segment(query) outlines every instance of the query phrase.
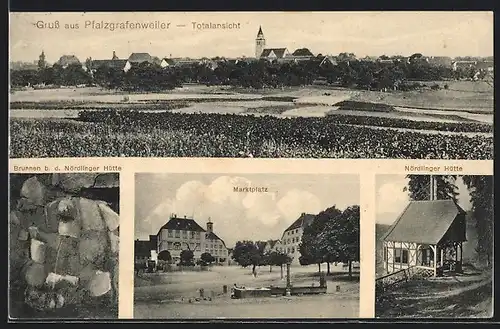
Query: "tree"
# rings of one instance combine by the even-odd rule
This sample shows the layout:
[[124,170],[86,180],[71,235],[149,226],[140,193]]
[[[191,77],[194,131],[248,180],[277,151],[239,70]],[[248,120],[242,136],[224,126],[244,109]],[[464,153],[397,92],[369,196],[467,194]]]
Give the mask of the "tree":
[[331,261],[348,263],[349,267],[349,278],[352,278],[352,261],[359,261],[360,255],[359,248],[360,230],[359,226],[360,214],[360,209],[358,205],[347,207],[339,216],[331,217],[326,225],[324,230],[318,237],[318,242],[321,246],[326,258]]
[[194,255],[193,251],[189,250],[183,250],[182,252],[181,250],[180,257],[181,261],[180,261],[179,265],[189,266],[193,266],[194,265],[193,261]]
[[201,255],[201,264],[204,265],[208,265],[214,263],[216,259],[210,253],[206,252],[202,254]]
[[252,241],[248,241],[238,241],[234,248],[232,257],[237,263],[243,267],[248,267],[246,266],[252,265],[252,272],[255,276],[256,271],[256,267],[261,261],[262,256],[256,244]]
[[493,222],[494,218],[493,211],[494,204],[493,187],[493,176],[484,176],[469,175],[463,176],[463,180],[469,191],[471,198],[472,209],[473,216],[475,220],[478,242],[476,250],[480,259],[486,258],[486,264],[490,266],[493,249]]
[[172,259],[170,252],[167,250],[162,250],[158,255],[158,260],[164,261],[168,263],[169,263],[173,260]]
[[266,254],[267,260],[268,258],[268,263],[270,267],[270,272],[273,265],[280,266],[281,272],[281,279],[283,279],[283,265],[286,264],[290,263],[292,259],[286,254],[281,252],[273,251],[269,252],[271,253]]
[[333,206],[317,214],[310,225],[305,227],[302,235],[301,242],[299,245],[299,250],[301,254],[299,261],[301,265],[318,264],[318,271],[321,272],[321,263],[327,261],[328,271],[329,273],[329,260],[325,257],[326,255],[324,247],[318,240],[319,235],[323,232],[328,222],[342,213],[334,206]]
[[47,65],[45,58],[45,55],[43,50],[39,57],[39,59],[37,65],[39,70],[45,69]]
[[[405,187],[403,191],[408,191],[411,200],[419,201],[420,200],[430,200],[430,175],[409,175],[405,176],[410,179],[407,187]],[[458,194],[458,189],[455,184],[456,176],[450,175],[433,175],[437,186],[436,190],[437,190],[436,200],[441,200],[452,199],[456,202]]]

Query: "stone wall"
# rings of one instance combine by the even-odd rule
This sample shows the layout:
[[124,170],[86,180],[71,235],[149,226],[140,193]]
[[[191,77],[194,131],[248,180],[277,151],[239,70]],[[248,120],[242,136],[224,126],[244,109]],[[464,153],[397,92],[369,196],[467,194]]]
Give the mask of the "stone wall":
[[26,174],[10,174],[9,254],[10,266],[10,316],[16,318],[48,317],[93,318],[116,318],[118,307],[119,202],[119,174],[62,173],[36,175]]

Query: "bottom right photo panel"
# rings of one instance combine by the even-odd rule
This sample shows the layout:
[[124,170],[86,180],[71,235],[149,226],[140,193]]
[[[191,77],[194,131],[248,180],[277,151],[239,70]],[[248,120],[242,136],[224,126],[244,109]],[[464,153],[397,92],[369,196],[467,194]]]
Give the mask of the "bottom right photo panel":
[[488,318],[493,316],[493,208],[494,204],[493,185],[493,176],[474,175],[376,175],[376,250],[375,317],[380,318]]

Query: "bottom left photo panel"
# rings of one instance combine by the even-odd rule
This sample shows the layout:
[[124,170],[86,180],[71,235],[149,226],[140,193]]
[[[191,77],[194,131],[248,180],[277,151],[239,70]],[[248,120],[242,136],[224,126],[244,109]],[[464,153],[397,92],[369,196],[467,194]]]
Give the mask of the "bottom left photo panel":
[[61,319],[118,319],[118,276],[120,211],[119,198],[119,173],[62,173],[28,174],[9,174],[10,195],[9,236],[9,318],[14,319]]

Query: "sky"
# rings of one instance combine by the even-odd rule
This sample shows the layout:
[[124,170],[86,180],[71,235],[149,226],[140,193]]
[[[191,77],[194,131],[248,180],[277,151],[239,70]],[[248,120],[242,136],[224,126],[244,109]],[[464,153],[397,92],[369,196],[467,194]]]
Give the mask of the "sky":
[[[193,58],[223,56],[228,57],[255,56],[255,39],[260,25],[263,29],[267,47],[272,48],[286,47],[291,52],[298,48],[307,47],[315,54],[337,54],[341,52],[351,52],[359,56],[401,55],[408,56],[416,52],[431,56],[493,56],[493,12],[474,12],[453,11],[449,12],[209,12],[198,12],[82,13],[10,13],[10,60],[33,62],[44,49],[48,63],[56,62],[64,54],[75,55],[82,61],[89,57],[96,59],[110,59],[114,49],[119,58],[127,58],[133,52],[146,52],[159,57],[189,57]],[[169,29],[98,29],[85,26],[87,21],[120,23],[131,22],[147,22],[170,23]],[[193,23],[239,23],[239,29],[193,29]],[[47,28],[58,20],[59,28]]]
[[[376,182],[376,222],[380,224],[387,224],[391,225],[397,218],[407,205],[409,201],[408,192],[403,192],[403,188],[408,186],[408,180],[405,175],[377,175]],[[471,209],[470,195],[467,188],[463,182],[462,178],[459,177],[455,183],[458,189],[457,203],[466,211]]]
[[[341,210],[353,205],[359,205],[359,175],[343,175],[256,174],[228,175],[222,174],[136,174],[135,185],[135,239],[149,239],[149,234],[155,234],[169,219],[170,214],[175,214],[179,217],[193,217],[204,229],[209,216],[214,225],[214,232],[223,239],[228,247],[233,246],[239,240],[259,240],[280,239],[284,230],[298,218],[302,212],[316,214],[334,205]],[[232,191],[234,186],[267,187],[268,193],[244,193]]]

